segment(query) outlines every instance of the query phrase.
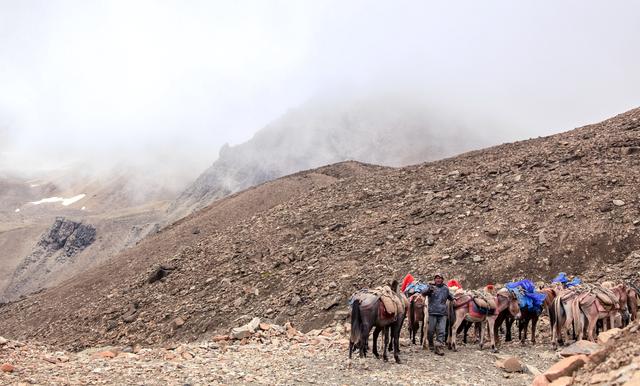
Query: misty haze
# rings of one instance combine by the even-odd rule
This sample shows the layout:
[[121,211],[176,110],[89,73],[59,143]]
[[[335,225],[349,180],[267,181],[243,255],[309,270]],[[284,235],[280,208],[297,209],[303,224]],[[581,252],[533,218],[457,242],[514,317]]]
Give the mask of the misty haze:
[[635,384],[640,378],[637,363],[627,358],[640,355],[637,314],[640,291],[640,114],[640,4],[632,1],[477,1],[281,1],[0,1],[0,384],[509,384]]

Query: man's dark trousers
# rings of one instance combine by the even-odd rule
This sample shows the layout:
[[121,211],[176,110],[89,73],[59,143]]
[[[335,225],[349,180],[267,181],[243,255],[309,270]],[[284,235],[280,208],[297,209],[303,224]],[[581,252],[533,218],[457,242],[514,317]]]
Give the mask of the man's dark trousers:
[[436,336],[436,340],[439,344],[444,345],[445,341],[445,336],[447,316],[443,315],[429,315],[428,323],[428,341],[430,346],[433,345],[434,339],[434,333]]

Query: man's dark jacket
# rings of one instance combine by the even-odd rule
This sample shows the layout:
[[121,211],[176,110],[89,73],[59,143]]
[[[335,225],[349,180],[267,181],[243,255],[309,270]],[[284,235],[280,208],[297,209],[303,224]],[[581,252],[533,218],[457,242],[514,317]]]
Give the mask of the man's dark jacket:
[[428,298],[428,309],[429,315],[440,316],[447,316],[447,309],[446,300],[454,300],[450,293],[448,286],[444,284],[440,285],[428,285],[430,286],[421,293]]

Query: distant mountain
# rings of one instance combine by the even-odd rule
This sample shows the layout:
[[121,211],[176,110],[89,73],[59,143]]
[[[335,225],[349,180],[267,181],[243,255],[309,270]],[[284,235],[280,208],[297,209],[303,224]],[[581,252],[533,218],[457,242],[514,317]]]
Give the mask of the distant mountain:
[[438,159],[485,146],[494,142],[483,134],[480,126],[468,127],[464,125],[465,119],[443,116],[410,99],[398,103],[398,98],[380,98],[357,99],[326,102],[316,99],[295,110],[291,110],[282,117],[256,133],[249,141],[233,147],[226,145],[220,149],[219,158],[191,185],[169,207],[169,220],[176,220],[231,193],[292,173],[342,161],[351,160],[387,166],[400,166]]
[[60,285],[0,307],[2,334],[10,339],[35,340],[76,350],[107,345],[122,347],[136,344],[167,347],[174,342],[206,341],[239,325],[244,318],[253,316],[279,324],[290,321],[302,331],[316,330],[348,318],[347,298],[359,288],[370,288],[410,273],[426,281],[437,271],[460,281],[465,288],[482,288],[487,282],[502,283],[518,277],[548,282],[561,271],[579,276],[587,282],[614,280],[637,282],[640,277],[640,200],[637,187],[640,183],[640,109],[635,109],[607,120],[556,135],[500,145],[433,162],[399,168],[379,167],[352,162],[340,163],[283,177],[229,196],[169,226],[116,255],[102,265],[83,272]]
[[103,262],[121,250],[133,245],[144,236],[157,230],[157,223],[162,220],[170,199],[177,194],[162,188],[144,186],[135,176],[122,171],[99,175],[83,169],[69,168],[70,169],[43,172],[27,177],[6,173],[0,175],[0,302],[16,299],[23,295],[57,283],[83,270]]

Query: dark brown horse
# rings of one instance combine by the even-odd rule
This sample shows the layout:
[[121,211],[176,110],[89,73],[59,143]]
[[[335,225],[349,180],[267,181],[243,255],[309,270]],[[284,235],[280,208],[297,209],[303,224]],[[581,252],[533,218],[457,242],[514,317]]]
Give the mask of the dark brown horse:
[[384,332],[383,355],[383,360],[388,361],[388,356],[389,338],[391,338],[394,354],[394,358],[397,363],[401,363],[399,356],[399,339],[400,331],[406,315],[406,297],[397,292],[397,281],[394,281],[391,288],[402,305],[396,314],[388,314],[383,302],[378,295],[371,293],[359,293],[358,296],[353,296],[351,322],[351,331],[349,347],[349,358],[352,358],[352,353],[359,348],[359,357],[366,357],[366,353],[368,345],[368,340],[371,329],[375,327],[373,338],[373,353],[376,358],[379,357],[377,349],[377,338],[380,332]]

